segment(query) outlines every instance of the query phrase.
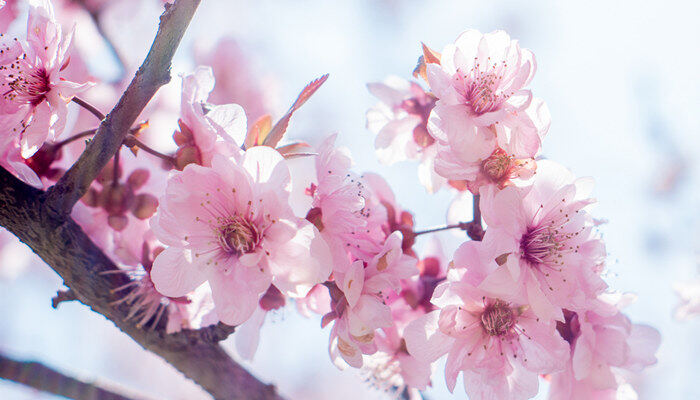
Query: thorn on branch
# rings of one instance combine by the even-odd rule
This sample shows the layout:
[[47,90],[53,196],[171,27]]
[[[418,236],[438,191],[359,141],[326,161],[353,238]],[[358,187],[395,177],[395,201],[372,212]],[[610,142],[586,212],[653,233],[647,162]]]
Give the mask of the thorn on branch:
[[57,309],[60,303],[67,301],[72,301],[77,300],[76,294],[70,289],[67,290],[59,290],[55,296],[51,300],[52,308]]
[[181,342],[182,345],[189,345],[202,342],[207,343],[217,343],[226,339],[235,331],[236,327],[219,322],[219,323],[198,329],[185,329],[169,335]]

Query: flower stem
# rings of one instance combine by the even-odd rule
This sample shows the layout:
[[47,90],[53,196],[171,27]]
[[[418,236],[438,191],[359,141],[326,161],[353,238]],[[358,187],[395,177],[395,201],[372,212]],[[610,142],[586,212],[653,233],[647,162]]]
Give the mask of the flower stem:
[[174,167],[175,161],[174,157],[161,153],[154,149],[148,146],[139,140],[133,135],[128,134],[124,141],[124,145],[131,147],[135,146],[144,151],[166,161],[170,162]]
[[436,227],[420,231],[413,231],[414,236],[437,232],[457,228],[466,231],[468,236],[473,240],[478,241],[482,240],[484,233],[481,218],[481,213],[479,203],[480,199],[480,195],[473,195],[473,220],[469,222],[460,222],[443,226]]
[[112,183],[113,187],[114,187],[118,186],[119,180],[119,169],[120,151],[117,151],[114,156],[113,175],[112,179]]
[[464,230],[466,230],[469,223],[470,222],[459,222],[459,223],[436,227],[420,231],[415,231],[414,234],[416,236],[422,235],[424,234],[437,232],[446,230],[458,228]]
[[60,148],[72,142],[84,137],[90,136],[96,133],[97,129],[95,128],[78,133],[62,141],[55,143],[56,148]]
[[101,121],[105,119],[105,115],[95,107],[83,100],[77,97],[72,97],[72,101],[85,109],[91,113]]

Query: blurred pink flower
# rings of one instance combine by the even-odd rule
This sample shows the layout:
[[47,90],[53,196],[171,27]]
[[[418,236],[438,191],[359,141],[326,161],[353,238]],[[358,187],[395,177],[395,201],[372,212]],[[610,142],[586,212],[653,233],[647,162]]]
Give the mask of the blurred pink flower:
[[61,133],[66,122],[67,104],[75,94],[82,92],[90,87],[90,83],[79,84],[62,79],[58,76],[69,60],[67,54],[72,38],[72,32],[64,39],[60,25],[54,18],[53,9],[50,1],[32,1],[30,8],[26,42],[15,40],[9,43],[0,44],[3,50],[0,56],[0,85],[3,94],[0,98],[0,129],[4,132],[0,143],[2,147],[13,145],[13,139],[19,135],[22,158],[27,158],[36,152],[47,139],[52,139]]
[[674,289],[681,301],[680,305],[675,309],[675,317],[680,320],[685,320],[693,318],[700,315],[700,278],[696,278],[687,282],[679,282],[674,285]]
[[437,149],[434,138],[427,131],[428,118],[435,104],[436,99],[419,85],[395,76],[390,76],[383,82],[368,83],[368,90],[381,101],[367,112],[367,128],[377,135],[375,139],[375,148],[380,161],[386,164],[407,160],[420,160],[419,179],[430,193],[435,192],[445,183],[445,179],[434,172],[433,164]]
[[207,51],[198,46],[195,50],[195,60],[198,64],[211,66],[217,83],[210,96],[212,102],[220,104],[233,102],[242,105],[249,121],[256,121],[259,117],[274,111],[272,94],[274,87],[270,82],[260,75],[260,68],[253,68],[250,58],[243,50],[234,38],[226,37],[219,40],[213,48]]
[[248,149],[238,161],[218,155],[214,156],[211,168],[190,164],[183,171],[174,173],[169,179],[166,191],[152,225],[158,239],[168,246],[155,260],[152,275],[156,288],[166,296],[176,297],[185,295],[207,280],[210,284],[217,314],[223,323],[237,325],[247,320],[254,311],[262,294],[273,284],[284,294],[295,297],[304,297],[316,283],[324,282],[330,273],[331,260],[327,246],[314,226],[306,221],[295,217],[288,203],[290,187],[289,171],[281,155],[271,148],[260,146]]

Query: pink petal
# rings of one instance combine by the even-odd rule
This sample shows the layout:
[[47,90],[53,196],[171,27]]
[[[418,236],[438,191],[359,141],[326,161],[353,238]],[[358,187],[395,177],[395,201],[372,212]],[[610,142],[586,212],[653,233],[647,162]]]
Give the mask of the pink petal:
[[169,247],[160,253],[154,261],[151,273],[151,278],[156,288],[161,294],[171,297],[178,297],[183,296],[194,290],[206,280],[206,274],[198,264],[193,263],[192,254],[190,251],[181,248],[173,247]]

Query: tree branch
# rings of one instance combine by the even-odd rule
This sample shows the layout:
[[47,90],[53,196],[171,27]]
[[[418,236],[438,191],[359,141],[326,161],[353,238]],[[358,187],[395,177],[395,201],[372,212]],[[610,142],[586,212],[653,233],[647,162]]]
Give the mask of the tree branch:
[[171,61],[178,46],[201,0],[177,0],[173,5],[166,4],[166,9],[160,18],[159,28],[153,43],[146,58],[117,104],[101,123],[94,137],[76,162],[48,192],[47,205],[52,213],[61,216],[69,215],[73,206],[86,192],[94,179],[118,150],[130,129],[146,105],[161,86],[169,82]]
[[120,294],[113,294],[112,290],[129,282],[129,278],[123,274],[104,273],[118,268],[89,238],[71,218],[60,217],[46,209],[47,193],[25,184],[4,169],[0,168],[0,225],[5,227],[27,245],[61,276],[78,300],[109,319],[121,330],[146,349],[160,356],[211,394],[215,399],[239,399],[262,400],[280,399],[273,386],[260,382],[231,358],[216,341],[228,335],[234,329],[223,324],[199,330],[187,330],[174,334],[167,334],[162,323],[152,330],[140,329],[132,319],[128,319],[129,307],[124,304],[114,304]]
[[84,382],[80,380],[65,375],[51,368],[37,362],[29,361],[19,361],[0,354],[0,378],[22,384],[38,390],[77,400],[131,400],[131,398],[116,393],[95,383]]

